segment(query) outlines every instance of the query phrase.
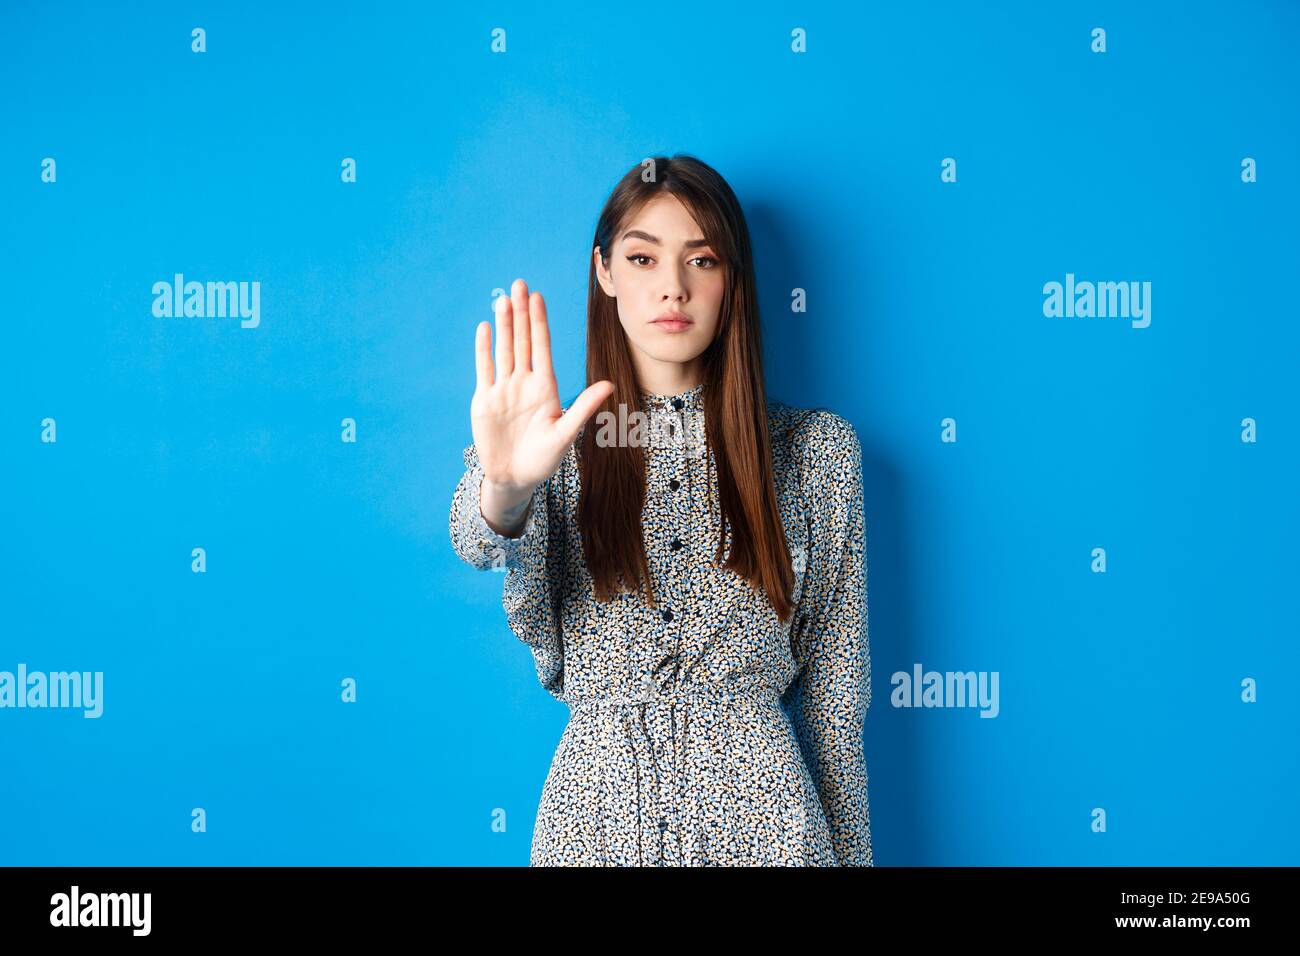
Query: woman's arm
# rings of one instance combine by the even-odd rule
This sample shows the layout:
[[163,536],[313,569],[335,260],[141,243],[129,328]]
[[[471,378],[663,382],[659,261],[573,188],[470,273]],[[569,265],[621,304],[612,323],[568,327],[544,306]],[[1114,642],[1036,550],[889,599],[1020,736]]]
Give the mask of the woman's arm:
[[863,742],[864,720],[871,701],[871,676],[867,621],[865,542],[861,447],[852,425],[834,413],[822,412],[806,444],[805,493],[811,512],[810,541],[804,588],[795,615],[792,646],[799,671],[783,697],[830,826],[833,847],[839,865],[872,866],[867,770]]
[[528,501],[524,525],[516,537],[503,536],[490,527],[481,513],[480,490],[483,484],[482,471],[474,444],[467,446],[462,454],[467,468],[453,494],[450,518],[450,537],[456,553],[474,568],[505,571],[502,600],[510,630],[531,649],[539,681],[550,694],[563,702],[564,655],[559,613],[561,582],[557,579],[564,561],[561,535],[554,535],[550,502],[551,479],[537,487]]
[[495,302],[496,328],[495,361],[492,350],[491,324],[482,321],[476,328],[475,345],[476,386],[470,409],[474,443],[464,453],[466,470],[454,494],[451,518],[452,543],[459,556],[476,568],[506,568],[511,560],[545,547],[546,529],[530,534],[536,523],[529,518],[543,509],[546,484],[566,455],[582,425],[614,388],[607,380],[587,387],[566,411],[561,406],[552,362],[547,311],[541,294],[530,294],[522,278],[511,285],[511,295],[500,295]]
[[512,506],[518,515],[512,520],[496,514],[496,509],[488,507],[483,500],[483,491],[491,486],[483,472],[476,447],[472,443],[462,452],[465,470],[452,496],[449,525],[452,546],[457,555],[472,567],[481,570],[492,569],[506,571],[512,568],[525,568],[533,574],[544,574],[550,521],[546,503],[549,479],[531,490],[521,504]]
[[480,485],[480,510],[494,532],[507,537],[517,537],[522,529],[524,517],[533,496],[534,488],[516,489],[512,486],[498,486],[485,478]]
[[614,389],[610,381],[597,382],[583,391],[567,411],[561,407],[551,357],[549,330],[544,300],[520,279],[512,283],[511,294],[497,299],[495,362],[491,348],[491,324],[482,321],[475,330],[476,387],[470,409],[474,442],[463,451],[465,470],[453,494],[449,523],[451,542],[456,553],[474,568],[504,570],[503,603],[511,630],[532,649],[541,683],[554,696],[563,701],[563,645],[558,612],[564,583],[562,495],[553,494],[554,480],[583,424]]

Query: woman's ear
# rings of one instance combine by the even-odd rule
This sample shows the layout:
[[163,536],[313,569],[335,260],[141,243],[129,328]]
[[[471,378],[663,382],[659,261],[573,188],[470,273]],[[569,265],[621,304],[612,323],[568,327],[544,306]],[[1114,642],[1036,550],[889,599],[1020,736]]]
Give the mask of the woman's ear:
[[602,259],[599,244],[593,248],[593,256],[597,280],[606,295],[612,298],[616,298],[612,276],[608,270],[606,261]]

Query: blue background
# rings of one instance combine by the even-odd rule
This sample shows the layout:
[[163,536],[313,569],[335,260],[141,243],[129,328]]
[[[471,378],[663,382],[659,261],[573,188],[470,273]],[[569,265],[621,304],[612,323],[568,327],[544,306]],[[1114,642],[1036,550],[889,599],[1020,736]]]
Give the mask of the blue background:
[[[688,152],[717,167],[742,199],[756,247],[770,394],[797,405],[826,405],[854,422],[864,447],[873,695],[866,740],[876,864],[1299,864],[1296,435],[1297,9],[1293,3],[829,4],[442,8],[429,4],[6,4],[0,18],[0,200],[7,337],[0,369],[0,669],[104,671],[106,712],[0,710],[0,864],[526,864],[536,801],[568,711],[539,687],[527,649],[506,629],[499,576],[462,565],[449,547],[447,516],[469,431],[474,327],[518,275],[548,298],[562,395],[582,387],[586,281],[594,219],[618,176],[649,154]],[[1152,323],[1043,317],[1043,285],[1070,272],[1079,279],[1152,282]],[[261,281],[261,321],[153,317],[151,284],[179,272],[197,280]],[[1000,713],[891,707],[891,673],[925,669],[1000,672]],[[792,28],[808,30],[808,53],[790,52]],[[791,289],[807,289],[808,313],[790,312]],[[39,441],[44,417],[58,420],[57,444]],[[356,158],[358,182],[340,182],[342,157]],[[207,573],[191,573],[191,548],[207,549]],[[1244,156],[1258,160],[1258,183],[1240,181]],[[1239,440],[1244,416],[1258,421],[1258,443]],[[1092,548],[1107,548],[1107,573],[1091,573]],[[1259,681],[1258,703],[1240,701],[1244,677]],[[958,160],[958,182],[939,181],[944,157]],[[358,702],[339,701],[344,677],[358,680]],[[191,808],[207,810],[207,833],[191,833]],[[207,29],[207,53],[190,52],[194,26]],[[357,443],[339,441],[344,417],[358,421]],[[1107,53],[1089,50],[1095,26],[1107,29]],[[957,443],[939,441],[945,417],[958,421]],[[40,181],[43,158],[57,159],[57,183]],[[1091,832],[1092,808],[1107,810],[1107,833]],[[493,28],[506,29],[507,53],[490,52]]]

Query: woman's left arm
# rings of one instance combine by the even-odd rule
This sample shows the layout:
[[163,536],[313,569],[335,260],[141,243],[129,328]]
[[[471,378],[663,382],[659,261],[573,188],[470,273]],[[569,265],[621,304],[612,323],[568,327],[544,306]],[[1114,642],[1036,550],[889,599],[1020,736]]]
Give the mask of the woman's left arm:
[[818,427],[807,439],[805,474],[812,483],[804,489],[812,514],[804,587],[796,613],[792,645],[799,670],[783,698],[794,723],[800,746],[819,793],[829,826],[837,862],[841,865],[872,866],[867,770],[863,742],[864,720],[871,701],[871,675],[867,620],[864,500],[860,443],[851,424],[836,414],[821,411]]

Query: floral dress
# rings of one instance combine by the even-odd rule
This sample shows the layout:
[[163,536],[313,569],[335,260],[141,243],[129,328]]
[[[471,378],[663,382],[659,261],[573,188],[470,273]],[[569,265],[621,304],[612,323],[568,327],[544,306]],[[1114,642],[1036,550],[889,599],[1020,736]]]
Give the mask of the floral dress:
[[512,539],[492,532],[480,512],[481,467],[473,444],[463,450],[466,469],[451,499],[450,534],[455,552],[474,568],[504,570],[503,604],[510,629],[530,650],[541,685],[571,711],[543,785],[531,848],[531,866],[873,865],[862,725],[871,700],[861,448],[853,426],[832,411],[799,409],[768,398],[775,485],[796,579],[794,615],[781,623],[763,592],[712,562],[720,524],[714,460],[703,435],[703,384],[676,395],[643,394],[643,407],[654,426],[643,430],[647,472],[643,533],[657,601],[652,609],[639,592],[596,603],[576,521],[579,487],[575,442],[553,475],[534,490],[521,536]]

